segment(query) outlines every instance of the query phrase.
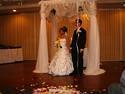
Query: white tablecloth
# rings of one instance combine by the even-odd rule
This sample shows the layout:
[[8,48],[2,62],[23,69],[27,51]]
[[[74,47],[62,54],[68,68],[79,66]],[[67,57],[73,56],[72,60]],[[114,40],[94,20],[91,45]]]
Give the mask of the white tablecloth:
[[9,49],[0,49],[0,64],[9,63],[17,61],[23,61],[23,57],[22,48],[13,48]]

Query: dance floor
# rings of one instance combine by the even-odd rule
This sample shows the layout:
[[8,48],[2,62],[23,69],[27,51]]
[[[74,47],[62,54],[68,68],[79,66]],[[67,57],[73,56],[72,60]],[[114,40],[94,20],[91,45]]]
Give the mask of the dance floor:
[[[125,62],[102,62],[101,64],[101,68],[105,69],[106,71],[105,73],[97,76],[88,76],[84,75],[80,76],[79,75],[67,76],[54,76],[47,74],[36,74],[32,72],[34,70],[35,66],[35,61],[25,61],[21,62],[17,62],[10,64],[1,64],[0,67],[0,92],[5,92],[2,94],[15,94],[15,90],[16,92],[18,91],[22,92],[27,90],[32,91],[32,88],[35,88],[45,86],[76,86],[77,89],[81,91],[88,91],[86,92],[97,90],[104,90],[108,88],[112,83],[119,83],[120,77],[123,70],[124,68],[125,70]],[[29,93],[18,93],[21,94],[31,94],[31,92]]]

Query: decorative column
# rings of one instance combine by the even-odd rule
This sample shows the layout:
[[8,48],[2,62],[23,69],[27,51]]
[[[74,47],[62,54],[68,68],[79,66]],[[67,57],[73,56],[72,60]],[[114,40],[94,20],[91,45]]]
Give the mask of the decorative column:
[[38,53],[36,67],[34,71],[36,73],[48,73],[48,63],[49,65],[48,58],[48,51],[47,38],[47,34],[46,23],[46,19],[45,10],[46,12],[45,8],[46,6],[45,5],[41,5],[41,9],[40,13],[41,17],[40,29],[39,38],[39,44]]
[[90,28],[89,37],[88,44],[89,42],[88,47],[88,53],[87,64],[86,71],[85,69],[84,74],[89,75],[96,75],[101,74],[105,72],[103,69],[100,69],[100,45],[99,32],[96,16],[96,9],[95,2],[94,0],[88,3],[90,3],[90,12],[89,10],[90,14]]

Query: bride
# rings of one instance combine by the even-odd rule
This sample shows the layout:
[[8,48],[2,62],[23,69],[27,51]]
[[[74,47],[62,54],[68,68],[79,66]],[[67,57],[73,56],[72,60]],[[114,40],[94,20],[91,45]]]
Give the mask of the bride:
[[57,75],[61,76],[64,75],[68,75],[73,72],[74,68],[73,70],[73,65],[72,61],[71,56],[68,49],[66,45],[66,39],[67,27],[63,26],[64,27],[60,28],[59,33],[59,37],[57,41],[55,43],[58,49],[58,50],[55,55],[50,64],[49,69],[49,74],[51,74],[55,76]]

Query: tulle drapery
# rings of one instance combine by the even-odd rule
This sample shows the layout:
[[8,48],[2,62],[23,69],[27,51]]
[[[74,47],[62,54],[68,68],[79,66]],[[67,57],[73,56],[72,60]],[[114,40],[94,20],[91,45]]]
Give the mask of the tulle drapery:
[[106,72],[102,69],[100,69],[100,45],[99,32],[97,22],[96,16],[95,15],[91,15],[90,18],[90,31],[89,36],[88,47],[87,51],[88,50],[87,62],[86,69],[84,72],[84,74],[89,75],[96,75]]
[[90,20],[89,18],[90,24],[90,29],[88,41],[88,53],[87,60],[86,71],[85,69],[84,74],[89,75],[96,75],[101,74],[105,72],[103,69],[100,69],[100,44],[99,31],[96,15],[96,6],[94,1],[93,1],[89,3],[90,7],[89,8],[89,16]]
[[45,9],[45,6],[41,6],[41,13],[40,11],[41,18],[40,29],[39,40],[39,44],[38,53],[36,66],[34,71],[32,72],[39,73],[48,73],[48,63],[49,65],[48,56],[48,52],[47,37],[47,33],[46,22],[45,11],[44,13]]
[[[41,19],[40,34],[38,54],[38,57],[36,67],[35,72],[37,72],[37,71],[41,73],[48,73],[48,49],[47,45],[46,24],[46,20],[45,18],[51,15],[50,12],[52,12],[52,10],[55,10],[56,14],[56,16],[61,17],[67,17],[69,18],[75,15],[76,16],[83,14],[84,14],[88,15],[90,24],[89,40],[87,51],[87,62],[86,67],[87,67],[85,71],[84,70],[84,74],[89,75],[97,75],[105,72],[103,71],[105,70],[100,69],[100,50],[99,35],[99,31],[96,16],[96,9],[95,0],[48,0],[44,1],[40,1],[41,9]],[[53,15],[53,13],[51,14]]]
[[57,38],[57,29],[58,25],[57,22],[56,17],[53,17],[52,21],[51,19],[52,24],[52,28],[50,32],[51,35],[49,36],[51,37],[50,46],[51,50],[50,48],[50,61],[51,61],[56,52],[57,48],[56,50],[55,44],[54,44]]

